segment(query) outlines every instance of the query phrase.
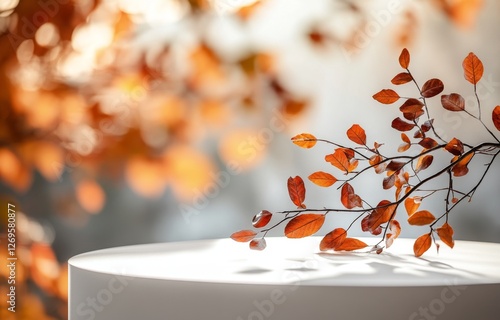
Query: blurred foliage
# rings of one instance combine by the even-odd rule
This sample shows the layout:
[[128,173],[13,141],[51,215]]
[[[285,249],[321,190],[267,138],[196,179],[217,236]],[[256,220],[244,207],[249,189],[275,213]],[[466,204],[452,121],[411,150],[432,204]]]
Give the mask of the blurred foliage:
[[[248,137],[255,137],[277,111],[280,117],[290,120],[307,112],[312,100],[294,93],[279,74],[279,58],[270,52],[260,52],[250,42],[245,53],[231,56],[223,54],[206,31],[222,14],[244,28],[270,1],[157,0],[153,1],[53,0],[31,1],[7,0],[0,3],[0,181],[9,191],[9,199],[30,189],[36,172],[52,183],[68,178],[74,187],[69,200],[64,198],[58,211],[73,216],[99,213],[106,202],[106,195],[99,182],[100,177],[119,182],[125,180],[134,191],[146,197],[159,197],[169,187],[180,201],[191,201],[194,193],[213,179],[211,173],[221,165],[230,165],[245,169],[255,166],[266,152],[266,143],[255,148],[256,156],[246,157],[238,148]],[[65,317],[66,289],[66,267],[58,262],[44,236],[32,237],[38,224],[21,211],[20,203],[18,232],[20,291],[18,316],[37,319]],[[323,47],[332,42],[355,46],[354,41],[372,18],[363,0],[332,0],[332,15],[350,15],[356,21],[346,33],[328,27],[328,21],[319,21],[303,32],[312,45]],[[482,4],[482,0],[428,0],[461,28],[472,26]],[[395,26],[394,38],[398,45],[410,43],[418,25],[418,16],[409,8]],[[218,154],[208,151],[204,146],[216,140]],[[1,294],[5,293],[5,270],[0,270]],[[9,319],[4,303],[0,302],[1,319]],[[4,260],[5,250],[1,249],[0,259]]]

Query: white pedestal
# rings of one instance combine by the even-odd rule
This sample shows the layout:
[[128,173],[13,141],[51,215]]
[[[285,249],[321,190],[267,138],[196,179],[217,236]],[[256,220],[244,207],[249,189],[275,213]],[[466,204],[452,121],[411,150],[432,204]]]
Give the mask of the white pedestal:
[[[381,255],[373,254],[339,253],[323,254],[318,251],[319,236],[303,239],[267,238],[268,248],[261,252],[249,250],[247,245],[226,239],[132,246],[102,250],[79,255],[69,260],[69,319],[144,320],[148,319],[177,320],[254,320],[393,319],[410,320],[475,319],[494,320],[500,318],[500,244],[457,241],[454,250],[442,246],[438,255],[432,247],[422,258],[415,258],[412,252],[413,240],[397,239],[392,247]],[[368,243],[375,243],[376,239],[361,239]]]

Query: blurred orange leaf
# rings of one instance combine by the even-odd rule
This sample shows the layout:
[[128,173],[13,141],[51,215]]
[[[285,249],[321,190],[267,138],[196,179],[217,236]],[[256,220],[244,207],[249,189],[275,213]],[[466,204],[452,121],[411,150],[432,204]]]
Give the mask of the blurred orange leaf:
[[87,212],[95,214],[102,210],[106,200],[106,197],[104,192],[100,185],[94,181],[89,179],[78,182],[76,186],[76,197],[79,203]]
[[158,159],[152,159],[145,157],[137,156],[129,159],[126,164],[125,171],[125,176],[128,183],[134,191],[143,196],[150,197],[158,197],[163,191],[166,184],[166,178],[165,167],[162,161]]

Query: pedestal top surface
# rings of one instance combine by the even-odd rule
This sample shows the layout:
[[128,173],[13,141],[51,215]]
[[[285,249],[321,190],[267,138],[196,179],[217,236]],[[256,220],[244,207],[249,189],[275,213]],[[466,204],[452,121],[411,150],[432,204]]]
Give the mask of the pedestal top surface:
[[[247,244],[238,243],[228,239],[191,241],[130,246],[107,249],[81,254],[70,259],[69,263],[73,267],[99,273],[114,274],[139,278],[219,283],[283,285],[290,284],[332,286],[411,286],[458,285],[500,283],[500,244],[462,241],[456,241],[454,250],[442,245],[438,254],[434,246],[420,258],[414,257],[412,251],[414,239],[397,239],[391,248],[385,250],[382,254],[341,252],[323,253],[318,250],[321,237],[299,239],[267,238],[267,248],[263,251],[254,251],[249,249]],[[375,244],[378,239],[370,238],[359,238],[369,244]]]

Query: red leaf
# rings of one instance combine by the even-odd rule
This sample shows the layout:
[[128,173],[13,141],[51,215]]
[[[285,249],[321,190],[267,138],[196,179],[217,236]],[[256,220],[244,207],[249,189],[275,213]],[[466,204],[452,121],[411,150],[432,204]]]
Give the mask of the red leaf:
[[377,174],[379,174],[385,171],[385,170],[387,163],[381,163],[383,160],[382,156],[378,155],[375,155],[371,157],[369,161],[370,165],[372,166]]
[[397,101],[400,97],[394,90],[390,89],[384,89],[373,95],[374,99],[379,102],[383,104],[391,104]]
[[412,76],[408,73],[407,72],[403,72],[398,74],[390,81],[395,85],[401,85],[409,82],[413,80]]
[[432,243],[431,234],[425,234],[416,239],[416,240],[413,247],[414,253],[416,257],[419,257],[425,253],[430,247]]
[[262,238],[258,239],[253,239],[249,244],[250,249],[255,250],[261,251],[265,249],[266,247],[266,242],[265,238]]
[[436,147],[438,144],[435,140],[429,137],[425,137],[427,138],[422,139],[419,143],[422,147],[426,149],[430,149]]
[[347,238],[342,242],[343,243],[334,250],[337,251],[351,251],[355,250],[362,249],[368,246],[366,243],[360,240],[353,238]]
[[422,210],[414,213],[408,219],[408,223],[411,225],[415,225],[420,226],[427,225],[435,221],[435,217],[433,214],[426,210]]
[[399,57],[399,62],[402,68],[407,69],[408,69],[410,62],[410,56],[409,51],[405,48],[404,48],[401,53]]
[[423,156],[418,159],[417,164],[415,170],[415,172],[419,172],[426,169],[432,164],[433,160],[433,156],[429,154]]
[[386,190],[392,188],[395,184],[396,180],[396,176],[393,172],[393,174],[391,174],[387,177],[383,179],[383,189]]
[[386,170],[391,171],[398,171],[404,167],[405,165],[405,163],[403,162],[392,160],[391,160],[388,165],[387,164]]
[[339,247],[346,238],[347,237],[347,233],[345,229],[341,228],[337,228],[335,229],[324,236],[320,243],[320,251],[324,251],[332,249],[334,250]]
[[408,131],[414,128],[415,124],[405,122],[400,118],[399,117],[393,120],[391,125],[392,127],[393,128],[399,131]]
[[475,54],[471,52],[468,55],[464,60],[462,65],[464,70],[464,76],[466,80],[475,85],[481,78],[483,74],[484,70],[484,69],[483,65],[481,61]]
[[444,90],[444,86],[441,80],[434,78],[435,79],[431,79],[424,83],[422,90],[421,95],[426,98],[430,98],[435,96],[442,92]]
[[401,227],[398,221],[397,221],[393,219],[393,220],[390,221],[389,226],[389,231],[386,235],[386,247],[388,248],[392,245],[394,240],[400,235],[401,231]]
[[465,109],[465,101],[463,97],[459,94],[455,93],[453,93],[449,95],[443,95],[441,96],[441,100],[442,106],[446,109],[450,111],[457,112],[466,110]]
[[347,135],[350,140],[358,144],[362,145],[366,145],[366,134],[363,128],[357,124],[352,125],[347,131]]
[[500,105],[495,107],[492,113],[492,119],[493,123],[496,128],[496,129],[500,131]]
[[404,113],[415,113],[421,111],[425,105],[420,101],[416,99],[412,98],[410,99],[409,99],[400,107],[400,111]]
[[460,156],[464,151],[464,147],[462,143],[459,139],[455,138],[453,138],[453,139],[449,141],[447,145],[445,147],[446,150],[456,156]]
[[291,138],[292,142],[300,147],[308,149],[314,147],[317,141],[317,139],[312,135],[308,133],[303,133],[295,136]]
[[350,163],[345,153],[342,148],[339,148],[335,150],[333,154],[330,154],[325,157],[325,160],[342,171],[343,171],[347,173],[349,172]]
[[452,237],[454,232],[452,227],[447,223],[446,223],[441,227],[436,229],[437,233],[441,240],[442,241],[451,248],[455,247],[454,246],[454,241]]
[[262,211],[255,215],[252,220],[253,227],[257,228],[261,228],[267,225],[271,219],[272,217],[272,213],[266,210],[262,210]]
[[250,230],[242,230],[232,234],[230,237],[235,241],[240,242],[247,242],[251,240],[255,237],[256,233],[254,231]]
[[296,217],[289,221],[285,228],[284,232],[286,237],[291,238],[301,238],[309,236],[317,232],[322,226],[325,220],[325,216],[322,214],[303,214]]
[[408,120],[412,121],[417,119],[425,113],[423,110],[421,110],[416,112],[410,113],[412,112],[403,113],[404,118]]
[[357,195],[355,193],[354,189],[349,183],[345,183],[342,188],[341,191],[341,201],[344,206],[348,209],[351,209],[357,207],[362,207],[362,202],[361,198]]
[[287,182],[287,186],[290,198],[293,203],[298,207],[305,208],[304,204],[303,203],[305,199],[305,194],[306,192],[304,183],[301,177],[299,176],[293,177],[295,178],[290,177]]
[[434,120],[435,119],[432,119],[425,121],[424,124],[422,124],[421,128],[423,132],[428,132],[432,127]]
[[337,180],[334,176],[328,173],[322,171],[318,171],[309,175],[308,179],[315,184],[322,187],[328,187],[334,184]]

